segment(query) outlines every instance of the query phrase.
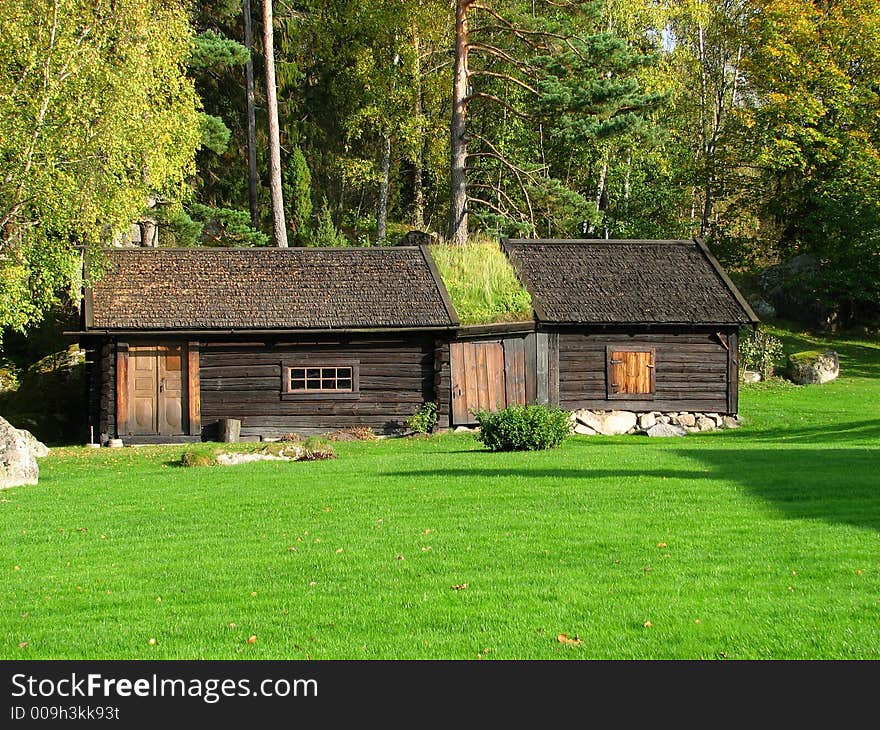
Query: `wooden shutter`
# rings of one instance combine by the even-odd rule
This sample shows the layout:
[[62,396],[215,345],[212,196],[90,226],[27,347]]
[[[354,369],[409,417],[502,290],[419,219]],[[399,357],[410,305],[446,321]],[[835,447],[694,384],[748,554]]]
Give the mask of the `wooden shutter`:
[[653,395],[655,387],[654,371],[655,367],[655,349],[635,346],[607,346],[607,396],[611,399],[642,398]]

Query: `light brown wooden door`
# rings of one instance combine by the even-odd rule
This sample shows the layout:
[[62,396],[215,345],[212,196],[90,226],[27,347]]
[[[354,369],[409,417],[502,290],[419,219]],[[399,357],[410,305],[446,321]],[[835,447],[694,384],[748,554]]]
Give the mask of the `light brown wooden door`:
[[129,396],[129,407],[128,434],[133,435],[182,435],[186,433],[186,406],[184,358],[185,348],[180,344],[130,346],[128,358]]
[[185,426],[184,349],[183,345],[164,345],[159,347],[158,358],[158,434],[163,435],[180,435],[185,433]]
[[451,343],[451,374],[453,423],[458,424],[474,423],[476,419],[474,414],[479,411],[496,411],[506,406],[504,350],[500,341],[489,342],[461,342]]
[[133,435],[149,435],[158,434],[157,402],[158,386],[158,348],[154,346],[138,346],[129,348],[128,372],[129,378],[129,433]]

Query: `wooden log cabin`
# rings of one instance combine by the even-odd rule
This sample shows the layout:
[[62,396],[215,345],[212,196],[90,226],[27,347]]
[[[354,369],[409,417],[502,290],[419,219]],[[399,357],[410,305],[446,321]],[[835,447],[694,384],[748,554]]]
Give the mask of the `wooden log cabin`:
[[217,439],[222,419],[240,420],[242,439],[273,438],[288,433],[321,433],[350,426],[368,426],[380,433],[397,433],[425,401],[438,404],[438,428],[475,424],[477,412],[526,403],[554,404],[566,409],[738,413],[738,330],[759,320],[702,241],[502,240],[501,246],[532,298],[534,316],[526,322],[461,326],[427,246],[333,249],[114,249],[106,253],[105,273],[85,289],[80,337],[89,365],[89,419],[97,434],[134,443]]
[[702,240],[663,240],[504,240],[501,245],[532,298],[537,330],[546,340],[547,399],[566,409],[711,412],[735,415],[738,409],[738,330],[745,325],[757,325],[758,318]]
[[350,426],[368,426],[379,432],[396,432],[425,401],[435,400],[446,344],[459,321],[426,247],[385,248],[195,249],[132,248],[107,250],[103,273],[85,289],[80,340],[87,351],[90,423],[103,439],[118,437],[131,444],[218,439],[221,419],[241,420],[241,439],[276,438],[286,433],[319,433]]

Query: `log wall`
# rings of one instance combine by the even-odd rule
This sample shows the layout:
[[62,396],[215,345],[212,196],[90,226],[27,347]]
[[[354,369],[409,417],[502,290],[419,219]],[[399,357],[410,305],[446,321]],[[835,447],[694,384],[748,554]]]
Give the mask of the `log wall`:
[[[291,432],[303,434],[319,433],[351,426],[369,426],[378,433],[390,433],[404,428],[405,422],[425,401],[434,401],[437,352],[435,338],[424,335],[415,335],[410,338],[382,338],[342,340],[316,339],[309,341],[266,343],[201,342],[199,362],[202,428],[205,439],[215,439],[221,417],[242,420],[242,437],[279,436]],[[281,397],[282,365],[306,359],[317,366],[323,359],[328,362],[344,360],[357,361],[359,371],[359,392],[357,397],[335,398],[312,394],[303,398]]]
[[[558,342],[558,372],[559,404],[568,411],[577,409],[651,411],[687,411],[737,413],[736,335],[731,332],[644,332],[640,333],[610,332],[560,331]],[[609,345],[644,345],[655,349],[655,390],[653,398],[620,400],[607,398],[606,349]]]

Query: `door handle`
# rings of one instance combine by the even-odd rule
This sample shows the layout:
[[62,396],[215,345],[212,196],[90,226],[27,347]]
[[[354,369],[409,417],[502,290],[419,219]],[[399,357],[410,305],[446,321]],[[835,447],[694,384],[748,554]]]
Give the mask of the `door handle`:
[[162,393],[165,391],[166,384],[164,378],[160,381],[159,388],[159,392]]

